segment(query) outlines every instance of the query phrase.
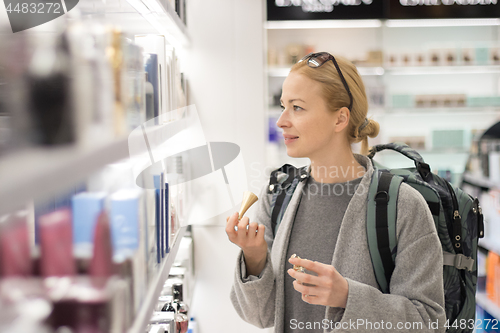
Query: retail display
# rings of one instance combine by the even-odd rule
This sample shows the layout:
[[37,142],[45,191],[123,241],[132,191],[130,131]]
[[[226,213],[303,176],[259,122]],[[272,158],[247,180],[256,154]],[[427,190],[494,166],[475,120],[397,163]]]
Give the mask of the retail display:
[[[137,36],[116,26],[105,25],[100,21],[77,15],[54,26],[55,32],[38,39],[28,33],[13,37],[3,37],[0,46],[0,93],[2,97],[0,115],[0,175],[2,206],[0,210],[0,307],[12,309],[0,319],[0,330],[8,332],[52,332],[66,330],[74,332],[144,332],[154,313],[155,301],[173,263],[186,227],[180,225],[183,218],[179,215],[183,186],[169,187],[165,169],[158,173],[157,188],[140,188],[130,179],[132,160],[121,160],[128,157],[128,135],[136,128],[154,129],[169,121],[177,121],[183,117],[182,112],[173,117],[167,112],[187,105],[186,78],[181,75],[177,57],[167,38],[157,33]],[[158,3],[157,9],[165,15],[174,15],[173,28],[185,33],[185,26],[175,12],[181,10],[181,2],[176,9],[169,3]],[[162,314],[157,321],[157,332],[176,332],[175,325],[168,328],[169,319]],[[192,267],[192,255],[187,254],[182,264]],[[154,41],[156,48],[146,50],[150,45],[145,39]],[[24,170],[21,178],[17,169]],[[157,64],[150,65],[152,58]]]
[[[288,156],[277,122],[282,112],[280,102],[282,85],[293,62],[291,50],[299,48],[299,53],[326,51],[354,62],[363,80],[368,100],[368,117],[380,123],[380,133],[376,138],[368,140],[370,145],[391,142],[403,142],[420,151],[425,159],[435,165],[435,172],[458,186],[464,168],[473,135],[486,129],[498,116],[500,110],[498,84],[499,76],[497,24],[496,20],[403,20],[399,21],[383,20],[350,20],[308,21],[303,19],[308,15],[294,21],[268,20],[266,24],[267,32],[267,112],[268,116],[267,161],[275,169],[286,163],[301,165],[307,161],[297,161]],[[390,168],[397,167],[399,160],[388,155],[381,155],[380,162]],[[360,8],[354,6],[351,10],[359,13]],[[292,10],[289,7],[281,7],[280,11]],[[354,151],[358,151],[360,145],[353,145]],[[339,9],[348,10],[340,5]],[[334,15],[344,15],[338,12]]]
[[[496,241],[500,235],[499,229],[500,217],[498,207],[500,195],[500,182],[500,171],[497,152],[500,140],[499,123],[495,123],[485,131],[474,137],[470,152],[462,179],[461,187],[467,192],[480,198],[483,207],[485,236],[479,243],[478,264],[478,288],[477,301],[478,305],[477,320],[482,320],[483,322],[500,320],[500,302],[498,296],[498,254],[500,250]],[[476,332],[488,332],[495,327],[482,325]]]

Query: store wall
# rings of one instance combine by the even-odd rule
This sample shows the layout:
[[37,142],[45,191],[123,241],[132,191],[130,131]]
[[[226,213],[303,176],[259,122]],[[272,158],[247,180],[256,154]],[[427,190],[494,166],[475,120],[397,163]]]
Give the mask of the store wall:
[[[247,174],[248,190],[258,194],[264,178],[263,172],[251,171],[264,169],[265,136],[264,95],[264,64],[263,1],[239,0],[220,0],[216,1],[190,0],[187,4],[187,23],[191,41],[183,66],[189,81],[190,103],[196,105],[207,141],[222,141],[233,142],[239,145],[244,159]],[[227,212],[207,221],[207,226],[194,226],[196,284],[192,304],[192,312],[198,323],[199,333],[224,332],[263,332],[239,319],[229,299],[238,248],[228,240],[224,229],[226,217],[240,208],[236,207]],[[252,221],[252,207],[247,214]]]

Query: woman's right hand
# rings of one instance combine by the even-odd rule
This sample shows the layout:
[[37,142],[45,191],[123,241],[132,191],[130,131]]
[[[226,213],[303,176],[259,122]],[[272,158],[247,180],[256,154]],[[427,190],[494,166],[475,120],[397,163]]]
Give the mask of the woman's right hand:
[[[248,275],[259,275],[265,266],[267,255],[267,244],[264,238],[265,226],[255,222],[249,223],[248,217],[243,217],[240,222],[238,219],[238,212],[226,218],[226,232],[230,241],[240,247],[244,254],[247,272]],[[235,230],[235,226],[237,226],[237,230]],[[247,231],[247,225],[249,226]]]

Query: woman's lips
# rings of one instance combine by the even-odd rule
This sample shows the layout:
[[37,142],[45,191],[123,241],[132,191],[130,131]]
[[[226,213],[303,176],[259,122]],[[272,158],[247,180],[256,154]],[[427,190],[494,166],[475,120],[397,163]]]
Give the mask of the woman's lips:
[[289,138],[285,137],[284,140],[285,144],[289,144],[296,141],[297,139],[298,141],[298,137],[291,138],[291,137]]

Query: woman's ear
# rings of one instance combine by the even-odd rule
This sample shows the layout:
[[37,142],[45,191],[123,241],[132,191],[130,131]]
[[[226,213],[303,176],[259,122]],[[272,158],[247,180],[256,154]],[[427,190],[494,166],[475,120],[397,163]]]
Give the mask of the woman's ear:
[[350,112],[348,108],[346,107],[342,107],[342,108],[338,110],[338,114],[335,126],[335,130],[336,132],[340,132],[345,128],[346,128],[349,123],[350,116]]

